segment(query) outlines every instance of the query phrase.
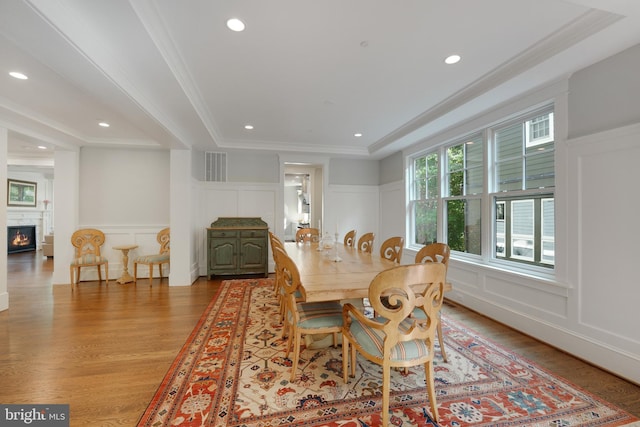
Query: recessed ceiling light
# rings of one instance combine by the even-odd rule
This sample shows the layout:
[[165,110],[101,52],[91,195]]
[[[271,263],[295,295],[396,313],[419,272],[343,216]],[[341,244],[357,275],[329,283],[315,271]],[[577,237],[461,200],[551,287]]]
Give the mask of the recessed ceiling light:
[[29,78],[24,74],[19,72],[13,71],[9,73],[9,75],[17,79],[25,80]]
[[243,127],[247,130],[252,130],[255,128],[253,127],[255,126],[248,124]]
[[449,56],[445,59],[445,63],[450,65],[459,62],[461,59],[462,58],[458,55],[454,54]]
[[356,133],[355,132],[354,137],[360,137],[364,134],[360,133]]
[[99,122],[98,124],[99,126],[107,128],[110,127],[110,124],[106,122]]
[[244,30],[245,29],[245,25],[240,19],[234,18],[230,18],[232,19],[227,20],[227,27],[233,31],[239,32]]
[[43,150],[46,150],[47,148],[46,146],[40,145],[36,148]]

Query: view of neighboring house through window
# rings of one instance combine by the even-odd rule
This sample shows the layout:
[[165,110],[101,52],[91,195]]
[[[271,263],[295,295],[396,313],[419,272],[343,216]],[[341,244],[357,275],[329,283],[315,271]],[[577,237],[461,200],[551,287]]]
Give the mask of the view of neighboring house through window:
[[[555,171],[553,110],[549,109],[537,111],[460,139],[452,144],[436,148],[411,158],[409,214],[412,223],[410,241],[415,245],[425,245],[440,240],[448,243],[452,251],[481,257],[551,267],[555,264],[555,228],[554,201]],[[482,221],[484,205],[488,212],[492,211],[494,220]],[[491,237],[491,246],[483,248],[484,234]]]
[[496,172],[494,184],[495,214],[495,252],[496,257],[541,265],[553,265],[555,261],[554,210],[554,200],[553,191],[555,184],[553,121],[553,112],[546,111],[495,129],[493,135],[495,158],[494,168]]

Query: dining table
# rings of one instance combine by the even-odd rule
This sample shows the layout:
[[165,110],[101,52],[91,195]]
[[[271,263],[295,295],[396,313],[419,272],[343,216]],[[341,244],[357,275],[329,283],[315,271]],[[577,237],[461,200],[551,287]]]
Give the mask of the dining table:
[[[338,242],[327,248],[318,247],[323,242],[307,242],[303,243],[285,242],[285,249],[288,255],[295,263],[299,271],[302,284],[306,293],[306,302],[336,301],[367,298],[370,284],[374,277],[380,272],[400,265],[382,257],[377,253],[367,253]],[[445,293],[453,288],[450,283],[445,283]]]

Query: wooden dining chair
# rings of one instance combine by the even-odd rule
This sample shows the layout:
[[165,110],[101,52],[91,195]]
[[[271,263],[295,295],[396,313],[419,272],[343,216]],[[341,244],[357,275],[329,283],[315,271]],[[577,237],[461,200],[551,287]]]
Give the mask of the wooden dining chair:
[[[269,230],[269,236],[272,253],[273,261],[274,259],[275,269],[274,292],[278,302],[280,309],[279,313],[280,315],[280,320],[283,321],[284,320],[285,308],[284,291],[279,273],[277,264],[278,260],[276,257],[276,248],[278,248],[286,253],[286,250],[284,244],[280,238]],[[283,336],[286,331],[285,331],[283,327]]]
[[162,269],[163,264],[170,264],[170,228],[168,227],[159,231],[156,236],[156,239],[160,246],[158,253],[138,256],[134,260],[134,283],[137,283],[137,276],[138,264],[147,265],[149,270],[149,284],[152,285],[153,277],[153,269],[156,264],[158,266],[160,281],[163,279]]
[[356,243],[356,234],[357,234],[356,230],[351,230],[345,234],[343,244],[344,242],[344,246],[354,248]]
[[[304,288],[300,281],[299,271],[293,260],[280,248],[276,248],[275,252],[277,260],[276,265],[284,293],[286,310],[284,324],[287,331],[286,355],[288,359],[291,349],[293,349],[292,371],[291,372],[290,381],[295,381],[300,354],[300,348],[303,335],[312,334],[332,334],[334,348],[338,343],[338,334],[342,329],[342,305],[336,301],[312,303],[304,302],[305,296]],[[302,298],[296,296],[297,291],[301,294]]]
[[75,249],[75,256],[70,265],[70,279],[72,288],[80,282],[80,276],[81,268],[86,267],[97,267],[99,281],[102,281],[101,266],[105,271],[106,282],[108,285],[108,260],[101,255],[101,247],[105,241],[105,235],[101,230],[90,228],[76,230],[71,237],[71,242]]
[[[438,321],[438,313],[442,305],[446,272],[446,267],[438,262],[428,264],[414,264],[398,266],[381,272],[372,280],[369,290],[369,300],[376,314],[374,319],[367,318],[360,310],[348,303],[343,307],[342,349],[343,353],[343,379],[346,384],[349,364],[351,368],[350,376],[355,377],[356,361],[356,353],[360,354],[368,360],[382,366],[382,426],[387,427],[389,423],[390,389],[391,368],[396,367],[402,368],[420,365],[424,366],[425,378],[432,417],[437,423],[439,419],[436,400],[433,365],[435,332]],[[412,317],[413,310],[420,310],[424,314],[420,318]]]
[[373,243],[375,238],[375,234],[370,232],[366,233],[359,238],[357,246],[358,250],[359,250],[363,252],[372,253],[373,249]]
[[432,243],[421,248],[418,252],[415,257],[415,263],[434,262],[440,262],[444,264],[448,267],[448,263],[450,255],[450,249],[448,245],[444,243]]
[[401,263],[404,243],[404,237],[399,236],[386,239],[382,244],[380,248],[380,256],[384,258],[399,264]]
[[[415,263],[418,264],[432,262],[442,263],[448,271],[448,263],[450,255],[450,247],[444,243],[437,243],[437,242],[425,246],[419,250],[415,257]],[[439,312],[438,320],[437,333],[441,354],[443,358],[444,362],[448,362],[445,348],[443,338],[441,317]],[[418,317],[422,314],[418,311],[414,314]]]
[[319,230],[316,228],[302,228],[297,230],[296,235],[296,242],[301,243],[310,242],[314,240],[314,235],[316,241],[319,241],[320,236],[319,235]]

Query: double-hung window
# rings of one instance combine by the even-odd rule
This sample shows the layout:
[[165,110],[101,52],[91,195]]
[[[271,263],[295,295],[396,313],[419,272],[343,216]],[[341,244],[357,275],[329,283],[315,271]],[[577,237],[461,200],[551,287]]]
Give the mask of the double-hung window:
[[493,185],[494,213],[495,218],[494,227],[495,256],[498,258],[544,266],[551,266],[555,263],[554,200],[555,175],[554,154],[553,111],[545,110],[493,129],[494,175]]
[[439,156],[437,151],[416,157],[413,161],[412,168],[412,180],[410,202],[410,207],[412,222],[412,235],[413,243],[419,245],[426,245],[437,241],[438,231],[438,218],[439,188]]
[[446,148],[445,193],[444,201],[447,243],[452,250],[474,254],[481,255],[482,232],[481,225],[481,212],[484,176],[484,146],[482,133],[473,136]]

